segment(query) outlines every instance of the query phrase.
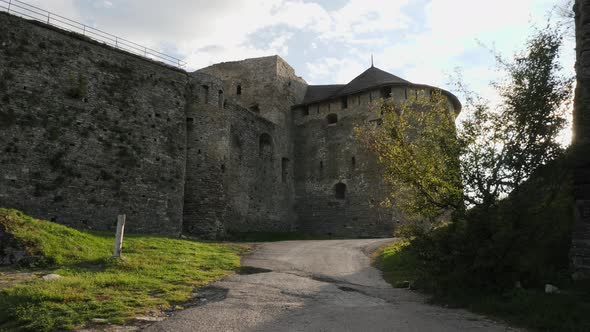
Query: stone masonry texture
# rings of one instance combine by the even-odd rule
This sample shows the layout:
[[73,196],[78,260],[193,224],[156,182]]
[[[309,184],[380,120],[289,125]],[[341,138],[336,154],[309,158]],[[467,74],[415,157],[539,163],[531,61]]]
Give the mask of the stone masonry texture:
[[576,271],[590,276],[590,1],[584,0],[575,1],[576,41],[576,50],[577,54],[576,65],[577,84],[574,103],[574,119],[573,123],[574,131],[573,147],[575,152],[574,187],[574,196],[576,200],[576,222],[573,234],[571,251],[573,267]]
[[344,96],[302,105],[309,86],[282,58],[273,56],[216,64],[191,73],[121,51],[78,35],[0,12],[0,206],[19,209],[34,216],[82,229],[114,230],[117,214],[126,213],[129,232],[171,235],[184,234],[217,240],[242,232],[299,232],[350,237],[387,237],[406,218],[394,208],[378,207],[388,191],[381,181],[379,163],[353,138],[353,128],[360,123],[379,120],[379,115],[369,111],[370,102],[390,95],[400,100],[420,91],[407,81],[392,86],[375,86]]

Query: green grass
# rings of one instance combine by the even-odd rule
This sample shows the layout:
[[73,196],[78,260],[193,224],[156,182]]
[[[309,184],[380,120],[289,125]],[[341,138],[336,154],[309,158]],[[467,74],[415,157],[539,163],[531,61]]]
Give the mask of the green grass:
[[377,252],[378,254],[375,261],[376,266],[383,271],[383,276],[386,281],[395,287],[402,284],[407,281],[415,281],[417,278],[417,268],[418,260],[414,253],[408,250],[403,250],[409,245],[409,241],[400,239],[388,245],[383,247]]
[[29,217],[16,210],[0,209],[0,223],[24,245],[31,254],[42,256],[44,268],[64,277],[48,282],[39,279],[20,283],[0,291],[0,330],[49,331],[59,329],[72,329],[83,325],[93,318],[103,318],[112,323],[121,323],[137,314],[153,309],[164,309],[189,300],[194,289],[225,276],[239,268],[240,253],[246,250],[246,246],[198,242],[194,241],[152,236],[127,235],[124,240],[123,259],[111,259],[114,240],[114,234],[79,231],[57,224]]
[[[487,293],[471,289],[455,289],[433,290],[433,303],[465,308],[478,313],[503,320],[510,324],[539,331],[590,331],[590,288],[589,284],[572,283],[559,294],[546,294],[540,289],[517,289],[501,294]],[[380,249],[377,253],[375,265],[382,270],[385,280],[395,287],[406,281],[419,281],[424,282],[424,278],[433,278],[437,276],[426,276],[420,267],[421,262],[413,251],[409,250],[409,240],[399,240]]]

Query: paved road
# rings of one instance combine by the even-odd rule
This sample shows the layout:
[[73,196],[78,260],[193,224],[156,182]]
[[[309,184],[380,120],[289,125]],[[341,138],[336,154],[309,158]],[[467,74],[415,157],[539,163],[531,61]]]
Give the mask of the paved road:
[[199,293],[201,305],[181,311],[163,321],[149,327],[145,331],[350,331],[515,331],[507,327],[462,310],[448,309],[425,304],[425,298],[411,291],[391,288],[382,278],[379,271],[370,266],[369,252],[391,240],[369,240],[288,241],[264,244],[252,255],[242,262],[249,274],[231,275]]

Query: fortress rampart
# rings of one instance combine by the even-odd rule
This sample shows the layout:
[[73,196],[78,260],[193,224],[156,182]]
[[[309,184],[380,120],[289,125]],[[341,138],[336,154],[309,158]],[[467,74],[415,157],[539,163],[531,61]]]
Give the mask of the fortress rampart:
[[[399,100],[416,93],[428,93],[432,87],[414,84],[372,67],[347,85],[310,86],[280,57],[272,56],[218,64],[190,73],[106,46],[81,36],[0,12],[0,206],[20,209],[32,215],[79,228],[112,230],[118,213],[128,214],[128,229],[133,232],[173,235],[185,234],[209,238],[223,238],[232,233],[264,231],[280,232],[299,231],[320,234],[356,237],[387,236],[405,218],[398,210],[376,207],[386,192],[380,179],[380,169],[373,156],[360,147],[353,137],[353,127],[360,122],[379,120],[378,115],[368,111],[369,103],[389,95]],[[460,103],[448,92],[450,109],[460,111]]]

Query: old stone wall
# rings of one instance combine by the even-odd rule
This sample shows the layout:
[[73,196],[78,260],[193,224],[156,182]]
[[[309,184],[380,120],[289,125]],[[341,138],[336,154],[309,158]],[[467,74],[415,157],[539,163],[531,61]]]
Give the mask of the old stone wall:
[[294,109],[296,175],[295,179],[297,208],[300,230],[304,232],[328,235],[349,236],[388,236],[402,219],[401,215],[394,209],[385,209],[379,207],[386,193],[380,176],[381,172],[374,155],[366,151],[353,136],[354,127],[367,121],[375,121],[380,117],[369,109],[370,103],[381,97],[379,89],[348,96],[345,109],[341,99],[313,104],[308,107]]
[[229,118],[224,109],[225,100],[219,92],[224,90],[220,80],[211,76],[203,74],[192,74],[190,88],[192,93],[187,100],[188,104],[186,116],[186,172],[183,220],[183,231],[188,234],[209,238],[221,238],[224,234],[225,212],[227,203],[224,183],[225,169],[229,153]]
[[124,213],[128,215],[127,229],[133,232],[179,234],[182,226],[183,196],[185,165],[185,99],[188,77],[186,73],[88,40],[80,36],[0,13],[0,206],[19,209],[34,216],[81,228],[108,230],[114,228],[117,214]]
[[576,43],[577,59],[576,63],[577,85],[575,94],[573,127],[574,131],[573,145],[575,157],[574,182],[574,196],[576,200],[576,221],[572,239],[572,247],[571,251],[573,266],[575,270],[590,277],[590,3],[586,1],[576,1],[575,7],[576,21]]
[[[380,88],[291,110],[293,106],[301,103],[307,90],[307,83],[280,57],[274,56],[217,64],[191,74],[49,26],[0,13],[0,206],[19,209],[31,215],[79,228],[109,230],[114,228],[117,213],[128,214],[128,231],[174,235],[182,233],[208,238],[223,238],[232,233],[263,231],[293,231],[354,237],[387,236],[403,218],[397,210],[378,208],[386,194],[376,160],[352,136],[355,125],[368,121],[378,122],[380,116],[368,108],[371,103],[384,96],[384,90]],[[418,92],[410,86],[394,86],[390,92],[398,101]]]
[[223,80],[224,95],[227,100],[225,111],[229,120],[229,161],[225,166],[226,197],[228,206],[225,225],[228,232],[273,231],[290,231],[294,229],[296,220],[294,212],[294,165],[291,106],[300,102],[303,98],[307,85],[284,60],[277,56],[265,57],[217,64],[200,70],[196,73],[212,75]]

